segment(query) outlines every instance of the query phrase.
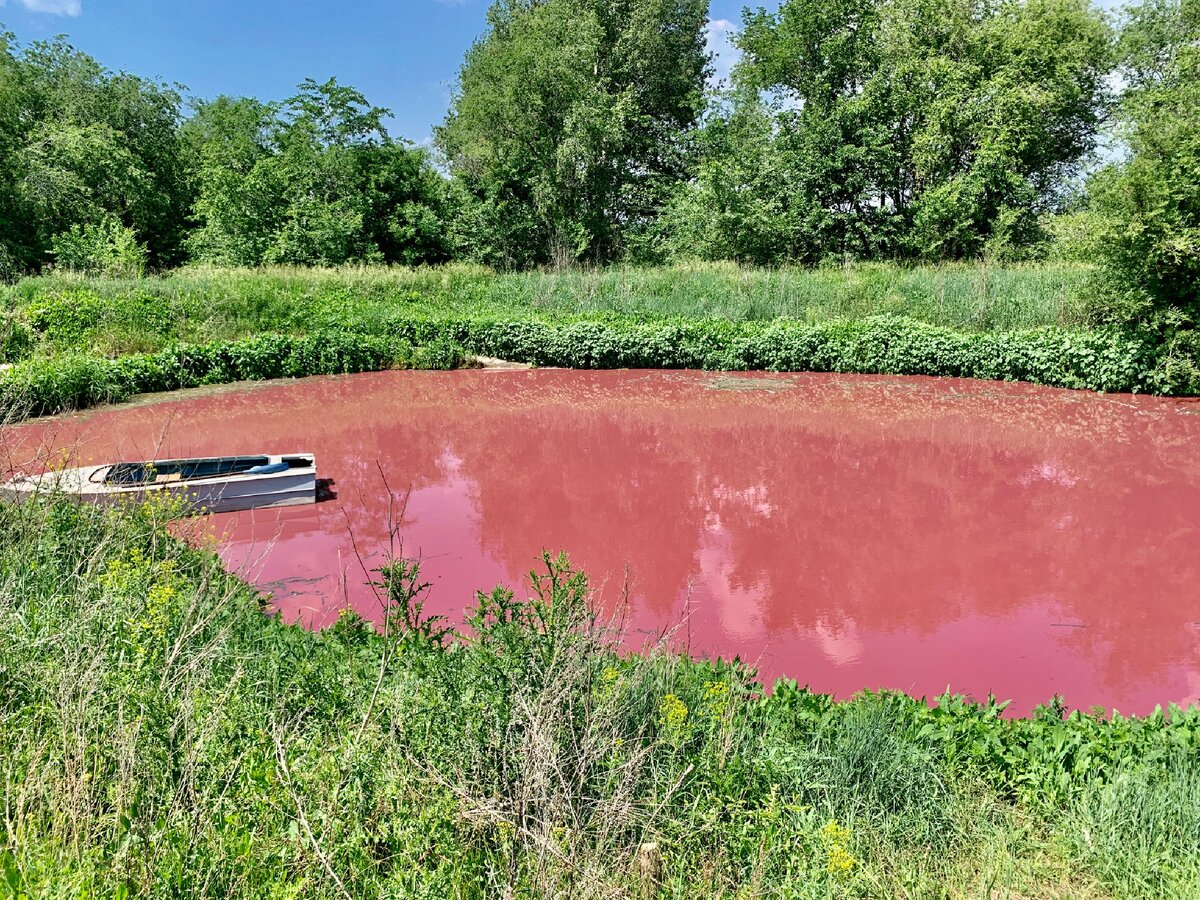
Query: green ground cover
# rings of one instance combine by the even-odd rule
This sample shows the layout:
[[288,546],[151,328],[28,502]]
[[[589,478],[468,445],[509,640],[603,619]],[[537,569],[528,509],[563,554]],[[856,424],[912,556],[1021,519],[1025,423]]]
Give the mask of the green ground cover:
[[1053,704],[1024,719],[1003,719],[998,705],[945,697],[934,707],[897,695],[865,695],[840,704],[783,681],[767,695],[738,664],[692,661],[659,645],[634,656],[614,653],[617,637],[589,608],[586,580],[559,559],[538,564],[525,598],[499,591],[476,596],[463,633],[421,616],[419,572],[401,558],[373,576],[393,612],[382,634],[348,614],[322,634],[289,627],[262,613],[256,593],[223,571],[215,555],[167,535],[170,507],[107,512],[65,504],[0,505],[0,840],[0,892],[22,897],[639,897],[638,848],[658,845],[660,897],[1194,897],[1200,872],[1200,709],[1133,718],[1064,714]]
[[403,366],[451,366],[479,353],[540,365],[592,368],[622,367],[816,371],[941,375],[1024,381],[1069,388],[1184,394],[1197,390],[1194,352],[1165,344],[1156,332],[1089,325],[1085,307],[1092,272],[1086,266],[1051,264],[997,268],[979,264],[916,268],[870,265],[825,270],[746,270],[726,265],[552,273],[497,274],[466,265],[419,269],[253,270],[184,269],[163,277],[130,280],[51,277],[26,279],[4,290],[0,355],[17,368],[0,379],[0,401],[8,418],[88,406],[140,393],[239,380],[349,372]]
[[[159,349],[170,341],[193,343],[242,338],[265,332],[305,333],[330,326],[377,334],[395,317],[409,315],[483,315],[560,320],[611,318],[764,321],[784,318],[810,323],[886,314],[901,315],[931,324],[972,331],[998,331],[1053,326],[1071,328],[1083,326],[1090,268],[1073,263],[998,267],[975,263],[912,268],[867,263],[846,269],[745,269],[726,264],[652,268],[615,268],[591,272],[495,274],[484,268],[464,265],[425,268],[255,269],[184,268],[162,277],[119,279],[60,276],[28,278],[0,290],[0,303],[10,316],[9,328],[25,326],[27,339],[79,350],[80,342],[109,355]],[[18,356],[24,343],[10,338],[9,357]]]

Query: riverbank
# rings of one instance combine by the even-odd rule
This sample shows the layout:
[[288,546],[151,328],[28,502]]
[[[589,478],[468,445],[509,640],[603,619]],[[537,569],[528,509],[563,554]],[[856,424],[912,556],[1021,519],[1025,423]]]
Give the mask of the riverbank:
[[999,705],[945,697],[934,708],[899,695],[867,695],[840,704],[782,681],[768,695],[737,665],[688,661],[659,647],[626,657],[588,605],[586,579],[561,560],[543,560],[529,591],[480,595],[467,622],[472,640],[421,614],[420,574],[398,559],[375,576],[394,613],[382,635],[348,614],[323,633],[307,632],[262,615],[256,594],[223,571],[212,553],[191,549],[162,530],[172,510],[149,507],[128,513],[31,505],[0,508],[0,747],[7,832],[0,868],[10,890],[32,896],[91,892],[191,896],[495,896],[507,892],[596,896],[634,892],[639,882],[637,850],[652,842],[660,855],[662,896],[881,896],[985,893],[993,896],[1186,897],[1200,875],[1200,710],[1112,719],[1042,709],[1027,719],[1003,720]]
[[1045,327],[1086,328],[1093,267],[1068,263],[1000,265],[963,263],[923,266],[869,264],[817,269],[755,269],[726,264],[699,264],[649,268],[612,268],[588,271],[501,273],[463,264],[419,268],[383,267],[226,269],[191,266],[154,277],[127,279],[58,275],[25,279],[0,289],[0,306],[15,313],[44,337],[73,343],[84,335],[106,354],[159,350],[168,342],[200,343],[240,339],[268,331],[296,334],[334,325],[365,333],[382,333],[393,316],[436,313],[454,316],[539,317],[563,321],[581,318],[627,317],[638,320],[719,320],[736,322],[786,319],[810,323],[897,314],[932,325],[970,331],[1006,331]]
[[1194,393],[1194,359],[1183,349],[1148,331],[1086,326],[1083,308],[1089,273],[1084,267],[1036,266],[996,269],[982,265],[911,269],[875,265],[832,271],[745,271],[730,267],[547,274],[498,275],[468,267],[420,270],[184,270],[164,277],[135,280],[51,278],[27,279],[7,289],[2,355],[16,366],[0,376],[0,403],[8,420],[122,400],[134,394],[243,380],[413,367],[454,367],[482,355],[524,364],[581,368],[679,368],[935,375],[1016,381],[1105,392]]

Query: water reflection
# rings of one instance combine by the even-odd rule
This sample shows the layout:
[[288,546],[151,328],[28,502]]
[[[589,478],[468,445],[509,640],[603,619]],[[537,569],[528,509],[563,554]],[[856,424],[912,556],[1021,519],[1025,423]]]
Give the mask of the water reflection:
[[1200,418],[1189,403],[948,380],[805,375],[724,377],[697,373],[521,372],[393,373],[313,380],[16,428],[5,440],[12,461],[67,446],[81,463],[124,457],[313,450],[322,476],[334,478],[337,499],[311,508],[213,516],[225,559],[271,591],[283,613],[323,626],[346,604],[377,618],[380,602],[364,583],[387,549],[389,506],[406,554],[421,556],[433,588],[429,608],[454,613],[475,590],[501,583],[517,586],[543,548],[564,549],[595,577],[610,605],[628,596],[633,627],[651,634],[677,623],[686,609],[691,649],[756,660],[767,676],[785,675],[843,695],[868,686],[935,694],[946,688],[1011,697],[1024,709],[1058,692],[1078,707],[1100,704],[1143,713],[1158,703],[1197,699],[1200,682],[1200,528]]

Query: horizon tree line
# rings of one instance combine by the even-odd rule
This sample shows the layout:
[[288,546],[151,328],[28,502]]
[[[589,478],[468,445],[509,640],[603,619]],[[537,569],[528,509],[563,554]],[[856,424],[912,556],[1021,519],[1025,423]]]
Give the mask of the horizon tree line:
[[[1122,300],[1127,310],[1164,305],[1194,312],[1200,264],[1200,0],[1147,0],[1112,18],[1088,0],[784,0],[777,12],[747,9],[734,43],[742,55],[727,85],[711,86],[712,61],[705,44],[708,0],[496,0],[462,65],[451,105],[429,151],[387,133],[385,110],[337,80],[306,80],[282,103],[230,96],[188,101],[181,87],[108,70],[63,39],[24,45],[0,32],[0,275],[11,277],[53,266],[94,271],[164,269],[192,262],[226,265],[381,263],[415,265],[465,259],[501,269],[701,259],[769,266],[841,260],[924,261],[1031,258],[1051,251],[1101,260],[1128,282]],[[1127,150],[1118,158],[1097,156],[1101,140],[1116,138]]]

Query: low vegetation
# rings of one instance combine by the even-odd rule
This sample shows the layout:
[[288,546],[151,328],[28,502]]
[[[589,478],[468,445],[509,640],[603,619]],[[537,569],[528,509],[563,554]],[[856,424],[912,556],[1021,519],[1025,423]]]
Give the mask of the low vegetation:
[[1132,718],[1071,713],[1053,703],[1025,719],[1005,719],[1002,704],[942,696],[933,707],[903,696],[866,694],[841,703],[783,681],[767,692],[736,662],[693,661],[662,643],[631,655],[592,605],[586,579],[563,559],[544,558],[531,575],[527,598],[502,590],[477,595],[462,626],[423,615],[419,566],[398,556],[371,576],[389,613],[380,632],[348,612],[322,634],[291,627],[262,613],[260,596],[222,570],[215,555],[169,535],[162,527],[175,511],[162,505],[114,511],[35,503],[0,507],[0,803],[4,811],[0,883],[12,896],[492,897],[496,896],[853,897],[905,896],[1192,897],[1200,872],[1200,709]]
[[1044,327],[1083,328],[1095,318],[1087,305],[1093,268],[1075,263],[1009,265],[967,264],[910,267],[882,264],[861,264],[818,269],[749,269],[730,264],[711,263],[649,268],[614,268],[590,271],[496,273],[483,267],[460,264],[419,268],[379,267],[230,269],[190,267],[152,278],[90,278],[61,275],[26,279],[0,289],[0,308],[6,310],[9,333],[9,363],[36,348],[94,349],[106,356],[160,349],[170,342],[199,343],[243,338],[266,332],[299,334],[326,326],[379,334],[391,318],[412,314],[485,315],[555,319],[622,317],[639,319],[761,321],[783,318],[813,323],[891,313],[963,331],[998,331]]
[[266,335],[235,341],[169,347],[157,352],[110,359],[82,353],[40,357],[25,364],[0,381],[0,413],[10,421],[124,400],[133,395],[242,381],[383,370],[393,368],[448,369],[465,365],[470,361],[459,346],[436,336],[419,348],[400,338],[327,331],[300,337]]
[[1153,330],[1089,324],[1084,297],[1091,272],[1080,266],[952,266],[911,269],[874,265],[832,270],[745,270],[724,265],[559,274],[495,274],[476,267],[319,270],[184,270],[167,277],[130,279],[30,278],[8,288],[0,353],[17,367],[0,379],[0,404],[8,416],[50,413],[123,399],[133,394],[232,381],[411,367],[455,367],[477,353],[531,364],[583,368],[694,368],[732,370],[798,370],[959,376],[1024,381],[1069,388],[1184,394],[1200,390],[1194,354]]

